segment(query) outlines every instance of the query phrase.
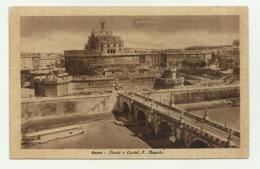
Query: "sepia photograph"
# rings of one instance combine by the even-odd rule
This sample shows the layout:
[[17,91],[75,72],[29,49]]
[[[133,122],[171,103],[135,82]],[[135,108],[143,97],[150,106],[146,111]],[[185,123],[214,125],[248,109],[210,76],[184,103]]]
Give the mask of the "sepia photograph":
[[11,8],[10,15],[10,135],[11,158],[102,158],[108,159],[119,158],[126,159],[175,158],[248,158],[248,65],[247,8],[239,7],[98,7],[75,7],[37,8]]

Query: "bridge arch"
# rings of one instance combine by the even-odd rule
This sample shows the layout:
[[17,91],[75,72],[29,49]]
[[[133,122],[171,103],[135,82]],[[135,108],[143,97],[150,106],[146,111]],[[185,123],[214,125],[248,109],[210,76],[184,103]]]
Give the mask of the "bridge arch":
[[147,121],[147,117],[145,111],[141,109],[140,109],[136,111],[135,116],[135,121],[139,123],[141,125],[145,125]]
[[161,121],[161,123],[160,121],[156,127],[155,135],[158,136],[169,136],[171,135],[173,131],[169,123],[165,121]]
[[131,103],[130,103],[126,101],[125,101],[121,103],[121,111],[123,116],[127,119],[131,121],[134,120],[134,110],[133,112],[132,107]]
[[126,115],[128,115],[130,112],[130,108],[127,102],[122,102],[122,112]]
[[188,145],[188,148],[210,148],[211,146],[205,141],[201,139],[195,138],[197,139],[193,139]]

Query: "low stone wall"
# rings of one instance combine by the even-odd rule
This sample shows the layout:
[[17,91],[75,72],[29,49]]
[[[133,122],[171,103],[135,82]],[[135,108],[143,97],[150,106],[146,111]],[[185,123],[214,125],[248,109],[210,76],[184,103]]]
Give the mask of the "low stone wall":
[[235,105],[231,100],[224,99],[226,100],[220,100],[208,101],[193,103],[177,104],[178,108],[182,109],[186,111],[202,110],[202,109],[204,110],[206,106],[209,109],[215,108],[228,107],[234,106],[238,106],[239,105]]
[[[114,81],[116,80],[111,79],[97,80],[93,79],[89,80],[81,80],[81,81],[77,79],[72,82],[72,86],[73,90],[88,89],[103,89],[103,90],[105,89],[110,90],[108,89],[113,89]],[[127,86],[135,84],[136,85],[153,85],[155,80],[158,77],[156,76],[135,76],[137,77],[129,78],[123,78],[118,80],[119,83],[124,86]]]
[[168,104],[169,104],[172,97],[174,104],[178,104],[193,103],[207,101],[215,100],[219,100],[235,98],[239,98],[240,96],[240,92],[239,87],[230,87],[216,88],[212,87],[214,88],[205,88],[190,90],[175,90],[163,91],[159,91],[151,94],[152,97],[161,102]]
[[115,110],[116,110],[117,97],[117,93],[113,92],[112,94],[106,97],[92,106],[89,110],[89,114],[98,114],[102,113],[111,112]]
[[21,117],[22,121],[36,120],[38,119],[51,118],[64,116],[80,114],[85,115],[95,114],[107,112],[111,112],[113,108],[115,101],[116,97],[112,93],[111,95],[101,96],[80,98],[66,99],[57,99],[38,101],[27,101],[22,103],[21,108],[22,106]]
[[218,89],[214,89],[202,90],[187,92],[178,92],[174,93],[175,103],[175,104],[200,102],[204,101],[217,100],[223,99],[236,98],[240,97],[240,93],[239,88],[222,88]]

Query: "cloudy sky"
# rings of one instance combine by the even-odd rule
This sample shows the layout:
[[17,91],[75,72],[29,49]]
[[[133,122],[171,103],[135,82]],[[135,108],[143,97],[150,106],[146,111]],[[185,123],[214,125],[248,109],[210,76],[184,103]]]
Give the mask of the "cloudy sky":
[[121,16],[110,16],[112,17],[104,16],[47,16],[41,17],[39,16],[21,17],[21,52],[63,52],[64,50],[75,49],[83,49],[89,35],[93,28],[100,30],[100,21],[105,21],[107,30],[112,30],[114,35],[119,35],[125,42],[125,47],[157,49],[174,48],[183,48],[196,45],[223,45],[232,43],[233,40],[239,38],[239,16],[166,16],[146,17],[146,19],[155,23],[156,27],[148,28],[136,29],[134,24],[136,20],[144,19],[143,17]]

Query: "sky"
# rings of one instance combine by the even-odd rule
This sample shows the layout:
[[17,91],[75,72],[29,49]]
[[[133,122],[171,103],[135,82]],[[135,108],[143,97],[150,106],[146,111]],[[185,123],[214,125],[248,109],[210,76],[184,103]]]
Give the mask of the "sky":
[[[121,36],[125,43],[125,47],[132,48],[162,49],[173,48],[185,48],[185,47],[201,45],[206,46],[231,44],[234,39],[239,39],[239,16],[151,16],[147,17],[137,16],[23,16],[21,19],[21,52],[59,52],[63,53],[64,50],[83,49],[88,37],[93,29],[100,30],[100,22],[106,22],[106,29],[112,31],[114,35]],[[144,24],[146,23],[145,27],[140,28],[140,24]],[[153,24],[153,26],[149,26],[149,22]],[[144,23],[143,20],[147,21]]]

